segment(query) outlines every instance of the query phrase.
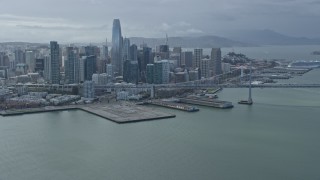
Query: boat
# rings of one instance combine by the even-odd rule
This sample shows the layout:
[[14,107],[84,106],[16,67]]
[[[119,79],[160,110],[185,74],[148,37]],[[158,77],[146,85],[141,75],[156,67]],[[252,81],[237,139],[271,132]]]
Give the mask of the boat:
[[251,105],[254,103],[252,101],[246,100],[241,100],[237,103],[240,104]]
[[319,68],[320,66],[320,61],[293,61],[295,62],[291,62],[288,66],[288,68],[301,68],[305,69],[314,68]]

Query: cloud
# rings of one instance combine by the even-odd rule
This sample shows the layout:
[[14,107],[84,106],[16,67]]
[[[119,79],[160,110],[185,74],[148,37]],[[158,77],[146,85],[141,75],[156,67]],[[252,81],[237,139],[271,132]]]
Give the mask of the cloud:
[[161,25],[161,29],[165,31],[169,30],[171,27],[168,23],[162,23]]
[[92,26],[83,24],[75,23],[69,20],[60,18],[40,18],[36,17],[22,16],[7,14],[0,14],[0,23],[2,26],[0,30],[0,34],[4,34],[7,36],[0,37],[0,41],[22,41],[41,42],[45,42],[51,40],[58,40],[58,41],[71,43],[72,42],[80,42],[84,40],[87,42],[99,42],[106,38],[106,33],[110,33],[111,26],[107,24],[96,26]]
[[189,35],[200,35],[205,33],[203,31],[199,29],[191,28],[192,29],[180,30],[176,31],[176,34],[179,35],[184,35],[182,36]]
[[26,16],[22,16],[10,14],[0,14],[0,19],[5,20],[20,20],[37,21],[63,21],[66,19],[60,18],[48,18],[38,17]]
[[80,0],[80,2],[87,3],[95,5],[99,5],[103,3],[103,1],[101,0]]
[[[319,0],[253,0],[227,0],[223,1],[213,0],[190,1],[176,0],[91,0],[30,0],[26,1],[16,0],[0,0],[1,4],[0,9],[1,38],[3,38],[3,34],[7,37],[15,38],[19,41],[21,30],[26,36],[30,34],[34,35],[34,39],[44,39],[46,36],[36,37],[35,32],[47,34],[47,39],[58,38],[62,40],[70,39],[74,36],[84,36],[89,38],[90,34],[94,40],[99,36],[101,40],[111,37],[112,21],[115,18],[120,18],[122,27],[122,33],[128,37],[133,36],[162,37],[166,32],[170,36],[174,36],[194,34],[204,34],[216,32],[225,32],[230,29],[234,30],[241,29],[271,29],[288,35],[307,36],[319,36],[320,26],[318,22],[320,18],[319,4]],[[13,32],[20,33],[20,34],[13,34]]]
[[183,27],[187,27],[191,26],[191,24],[187,22],[183,21],[181,21],[177,23],[177,25]]

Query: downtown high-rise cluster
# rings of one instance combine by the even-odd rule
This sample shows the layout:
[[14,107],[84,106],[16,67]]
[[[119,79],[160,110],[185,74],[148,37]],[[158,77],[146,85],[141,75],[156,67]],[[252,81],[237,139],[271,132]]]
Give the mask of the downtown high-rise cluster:
[[122,34],[120,20],[114,18],[112,32],[112,46],[109,50],[107,41],[103,46],[92,45],[86,46],[64,45],[60,45],[55,41],[51,41],[48,50],[44,47],[39,47],[13,48],[12,53],[0,52],[0,77],[16,81],[16,83],[24,83],[28,82],[37,83],[64,84],[79,84],[88,81],[93,81],[94,84],[103,85],[110,83],[123,82],[136,84],[140,83],[159,84],[175,83],[191,81],[215,76],[230,71],[230,65],[221,62],[221,52],[220,48],[211,48],[211,55],[204,55],[204,50],[199,48],[192,51],[183,51],[183,48],[177,47],[170,48],[168,40],[162,44],[152,48],[145,44],[137,45],[131,43],[129,38],[124,38]]

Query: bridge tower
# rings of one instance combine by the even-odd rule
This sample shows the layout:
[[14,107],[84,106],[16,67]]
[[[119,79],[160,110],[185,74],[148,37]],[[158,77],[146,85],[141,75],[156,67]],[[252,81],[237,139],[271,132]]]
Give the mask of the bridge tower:
[[249,83],[249,92],[248,103],[251,104],[253,103],[252,98],[252,89],[251,91],[252,85],[252,62],[250,62],[250,68]]
[[251,105],[253,104],[252,97],[252,89],[251,91],[252,85],[252,81],[251,83],[252,79],[252,62],[250,62],[250,67],[249,82],[249,95],[248,100],[241,100],[237,103],[242,104]]

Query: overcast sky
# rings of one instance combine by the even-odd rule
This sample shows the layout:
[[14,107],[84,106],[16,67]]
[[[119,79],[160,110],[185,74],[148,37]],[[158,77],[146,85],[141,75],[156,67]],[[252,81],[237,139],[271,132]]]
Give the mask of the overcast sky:
[[0,41],[14,41],[47,42],[51,40],[56,40],[63,43],[70,42],[102,42],[107,38],[111,41],[112,22],[114,18],[119,18],[121,23],[123,36],[131,37],[135,36],[144,37],[165,37],[166,32],[170,36],[220,35],[227,36],[227,32],[231,32],[241,29],[270,29],[290,36],[320,37],[320,0],[155,0],[38,0],[0,0]]

